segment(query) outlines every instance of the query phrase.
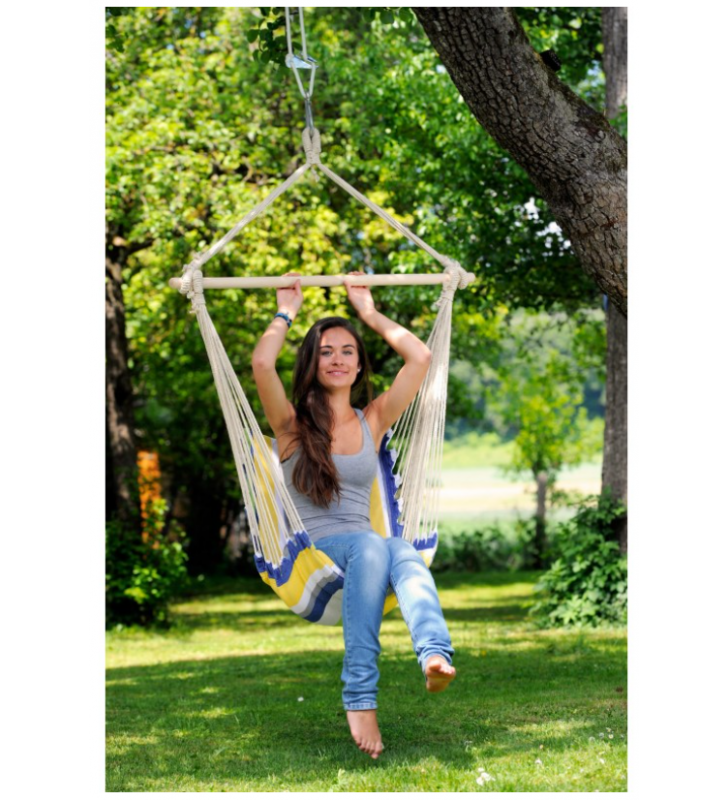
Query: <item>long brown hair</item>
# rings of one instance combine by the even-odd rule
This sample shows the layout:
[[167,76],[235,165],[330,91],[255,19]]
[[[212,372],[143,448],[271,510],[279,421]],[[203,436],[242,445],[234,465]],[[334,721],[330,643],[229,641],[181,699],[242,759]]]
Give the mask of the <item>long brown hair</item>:
[[352,387],[351,403],[356,402],[364,389],[369,402],[372,397],[369,363],[361,336],[347,319],[340,317],[328,317],[317,321],[308,331],[298,352],[293,375],[293,404],[296,412],[299,449],[299,457],[292,474],[293,484],[297,491],[308,496],[316,505],[328,507],[334,498],[340,499],[340,488],[337,471],[331,455],[332,435],[334,416],[328,400],[328,395],[317,379],[320,345],[322,334],[331,328],[342,328],[354,337],[358,352],[359,364],[361,368]]

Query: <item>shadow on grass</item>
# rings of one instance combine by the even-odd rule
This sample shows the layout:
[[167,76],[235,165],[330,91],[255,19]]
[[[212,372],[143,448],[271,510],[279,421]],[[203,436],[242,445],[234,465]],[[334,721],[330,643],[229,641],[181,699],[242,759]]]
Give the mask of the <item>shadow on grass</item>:
[[[173,616],[172,634],[184,635],[195,631],[215,629],[246,630],[259,626],[266,628],[290,628],[300,624],[300,620],[285,607],[281,601],[277,601],[278,609],[247,609],[243,612],[217,610],[197,612],[188,609]],[[470,608],[448,608],[445,599],[443,605],[446,619],[456,621],[512,621],[523,618],[525,612],[534,600],[532,591],[528,593],[489,598],[486,605],[481,605]],[[247,603],[260,599],[274,599],[275,595],[269,587],[257,578],[223,578],[208,578],[181,598],[182,602],[204,600],[216,597],[229,597],[233,605],[237,596]],[[532,583],[537,573],[526,572],[496,573],[445,573],[435,576],[439,590],[457,590],[465,587],[498,588]],[[391,616],[398,615],[396,610]]]
[[[199,599],[222,595],[238,594],[261,596],[271,596],[271,589],[261,580],[255,576],[232,577],[228,576],[209,576],[194,580],[182,600],[193,598]],[[542,573],[535,571],[504,571],[466,573],[462,572],[433,572],[438,587],[455,589],[467,586],[479,586],[505,587],[515,584],[522,583],[533,584]]]
[[444,589],[456,589],[466,587],[507,587],[516,584],[526,584],[533,585],[543,573],[536,571],[501,571],[479,572],[440,572],[434,571],[433,573],[437,586]]
[[[195,632],[214,630],[245,631],[257,630],[288,629],[301,626],[301,619],[284,608],[280,611],[270,610],[247,610],[243,612],[225,611],[186,612],[175,617],[173,625],[167,630],[170,636],[188,636]],[[524,609],[529,606],[528,599],[525,595],[523,605],[496,601],[491,605],[465,609],[444,607],[443,611],[447,620],[452,623],[459,622],[475,622],[480,623],[518,621],[524,620]],[[402,619],[400,609],[394,609],[384,619]]]
[[[569,640],[558,649],[547,643],[534,645],[528,636],[520,636],[501,646],[492,644],[485,659],[476,648],[460,648],[456,659],[460,676],[447,693],[428,695],[413,654],[382,656],[379,721],[387,750],[377,763],[362,754],[351,744],[340,698],[341,652],[305,652],[199,660],[112,669],[108,672],[107,706],[109,791],[148,791],[216,781],[241,789],[264,786],[271,775],[292,791],[328,781],[324,788],[336,786],[337,771],[405,767],[432,757],[454,769],[472,770],[478,767],[470,746],[485,744],[498,755],[534,752],[546,740],[552,752],[577,749],[611,722],[614,728],[624,716],[624,696],[614,692],[626,682],[625,654],[620,646],[603,652]],[[561,728],[545,733],[557,721]]]
[[[107,708],[108,736],[107,791],[312,791],[343,790],[342,773],[372,776],[366,791],[384,790],[386,776],[401,770],[419,791],[445,791],[429,774],[433,760],[454,775],[475,771],[484,753],[532,764],[544,745],[550,753],[583,753],[607,728],[626,734],[626,641],[623,632],[531,632],[522,624],[533,593],[516,585],[533,583],[535,573],[494,573],[485,575],[446,574],[435,577],[441,590],[513,587],[503,595],[463,592],[456,608],[444,607],[456,647],[457,680],[446,693],[428,695],[421,672],[405,641],[396,651],[385,648],[380,661],[379,722],[387,750],[377,762],[360,753],[350,740],[340,694],[342,650],[279,652],[184,661],[108,669]],[[298,625],[304,638],[309,628],[281,604],[280,611],[254,607],[244,613],[184,610],[168,636],[175,638],[202,631],[245,631],[264,651],[274,647],[265,633]],[[261,581],[236,578],[194,593],[198,596],[223,595],[273,597]],[[384,635],[407,637],[397,611],[385,619]]]

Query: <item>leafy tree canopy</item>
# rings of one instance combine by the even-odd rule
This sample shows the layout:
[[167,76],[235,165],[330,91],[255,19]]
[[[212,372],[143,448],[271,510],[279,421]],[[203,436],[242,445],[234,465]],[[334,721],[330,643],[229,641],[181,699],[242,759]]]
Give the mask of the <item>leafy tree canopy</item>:
[[[194,471],[233,488],[226,437],[202,345],[184,302],[166,284],[194,254],[218,239],[302,161],[300,134],[304,122],[302,101],[290,72],[265,55],[281,39],[280,8],[121,7],[107,9],[108,238],[111,247],[138,251],[127,260],[125,293],[139,432],[144,443],[165,455],[175,481]],[[327,163],[431,244],[478,274],[478,288],[461,294],[453,353],[475,361],[493,356],[493,324],[511,306],[573,309],[597,303],[596,289],[582,272],[523,171],[498,148],[473,119],[410,11],[337,8],[306,12],[308,50],[321,64],[313,101]],[[208,275],[335,272],[358,268],[383,272],[433,269],[427,257],[336,187],[324,181],[307,180],[276,202],[272,211],[252,224],[205,268]],[[561,9],[558,35],[547,9],[520,9],[531,39],[560,52],[568,78],[596,96],[601,89],[594,58],[596,9]],[[249,391],[249,353],[273,313],[274,293],[210,292],[207,302],[245,387]],[[426,336],[436,290],[425,288],[382,292],[377,297],[383,310]],[[292,347],[281,356],[284,379],[307,319],[346,310],[342,290],[307,290],[306,312],[291,332]],[[376,368],[386,377],[390,353],[377,340],[369,342]]]

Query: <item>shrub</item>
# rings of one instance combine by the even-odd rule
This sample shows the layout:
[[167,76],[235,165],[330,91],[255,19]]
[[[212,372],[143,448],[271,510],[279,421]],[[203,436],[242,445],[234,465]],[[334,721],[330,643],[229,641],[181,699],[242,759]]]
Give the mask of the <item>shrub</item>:
[[549,521],[545,521],[545,528],[539,533],[537,520],[535,516],[516,520],[514,524],[515,535],[514,552],[517,557],[517,569],[543,569],[550,566],[555,557],[551,541],[553,537],[553,524]]
[[625,624],[627,614],[627,558],[619,552],[619,544],[614,535],[614,522],[625,514],[625,507],[605,495],[585,501],[573,518],[557,527],[553,542],[555,561],[536,586],[538,600],[531,612],[541,624],[548,627],[565,626],[596,626],[604,623]]
[[169,621],[169,601],[186,588],[188,581],[186,566],[187,556],[183,547],[183,535],[181,529],[174,523],[165,534],[164,520],[167,506],[163,500],[156,500],[149,504],[147,517],[145,521],[145,541],[135,531],[131,531],[115,520],[106,525],[106,626],[138,624],[142,625],[163,624]]
[[518,551],[518,546],[508,539],[496,524],[482,529],[460,533],[450,536],[444,535],[440,537],[437,552],[432,567],[433,572],[454,571],[472,571],[514,569],[519,568],[521,560]]

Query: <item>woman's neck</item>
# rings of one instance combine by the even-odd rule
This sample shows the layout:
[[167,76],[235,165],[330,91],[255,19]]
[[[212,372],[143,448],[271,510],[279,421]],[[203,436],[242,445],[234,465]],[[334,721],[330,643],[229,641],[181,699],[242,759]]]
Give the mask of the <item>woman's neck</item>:
[[334,425],[341,423],[347,422],[352,416],[355,413],[350,401],[350,392],[345,393],[328,394],[329,405],[334,415]]

